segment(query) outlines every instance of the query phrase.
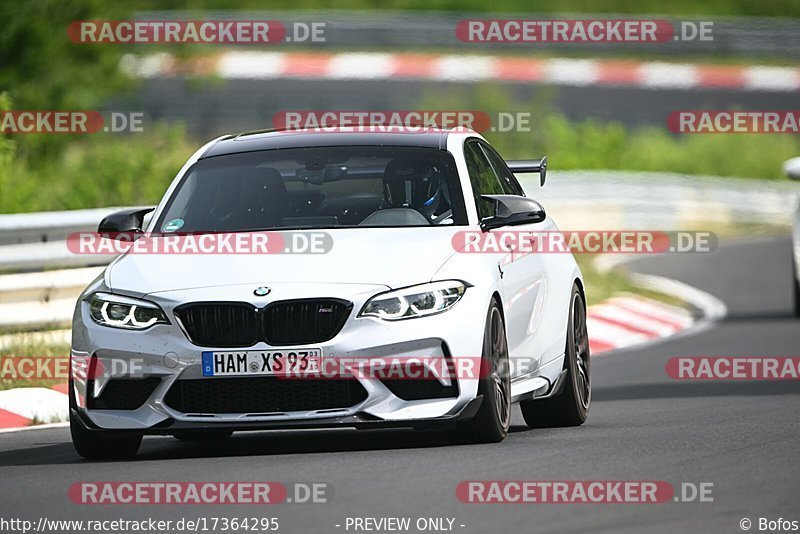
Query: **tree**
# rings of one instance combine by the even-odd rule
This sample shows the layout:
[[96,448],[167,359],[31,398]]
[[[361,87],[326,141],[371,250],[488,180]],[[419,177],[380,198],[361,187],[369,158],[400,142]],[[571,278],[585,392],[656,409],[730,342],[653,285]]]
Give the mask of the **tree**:
[[[100,0],[27,0],[16,2],[5,0],[0,2],[0,18],[3,22],[3,29],[0,33],[0,93],[7,92],[16,110],[76,110],[95,109],[113,94],[117,94],[131,87],[132,82],[119,70],[119,62],[125,51],[123,46],[108,44],[75,44],[68,38],[67,29],[73,21],[98,19],[109,20],[126,18],[125,4]],[[31,161],[52,157],[60,151],[70,136],[36,135],[26,134],[15,137],[20,155]]]

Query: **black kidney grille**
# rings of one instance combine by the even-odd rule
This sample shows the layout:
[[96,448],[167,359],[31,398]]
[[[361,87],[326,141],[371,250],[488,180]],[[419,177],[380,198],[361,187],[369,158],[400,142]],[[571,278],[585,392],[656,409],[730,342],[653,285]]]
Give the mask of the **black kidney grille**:
[[258,342],[258,317],[252,306],[242,303],[225,304],[221,303],[210,304],[192,305],[176,310],[176,314],[182,323],[191,340],[197,345],[227,347],[250,346]]
[[336,299],[302,299],[273,302],[263,309],[257,309],[252,305],[244,303],[198,303],[181,306],[174,311],[192,342],[199,346],[214,347],[248,347],[262,341],[274,346],[323,342],[331,339],[339,333],[352,309],[352,302]]
[[176,381],[165,396],[165,404],[182,413],[215,414],[266,413],[339,409],[351,407],[367,399],[367,393],[357,380],[293,379],[293,380],[274,377],[238,377],[232,378],[190,379]]
[[263,324],[265,332],[265,340],[272,345],[286,345],[290,344],[322,342],[332,338],[340,331],[349,313],[350,308],[349,303],[330,300],[316,300],[312,301],[295,301],[279,302],[267,307],[263,313]]

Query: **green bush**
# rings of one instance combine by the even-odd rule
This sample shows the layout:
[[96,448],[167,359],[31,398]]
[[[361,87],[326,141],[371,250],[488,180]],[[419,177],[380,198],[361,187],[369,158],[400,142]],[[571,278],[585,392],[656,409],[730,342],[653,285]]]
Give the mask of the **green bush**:
[[157,202],[172,179],[197,146],[186,139],[183,129],[178,126],[155,125],[143,133],[126,135],[99,133],[89,135],[70,144],[53,158],[33,165],[20,158],[13,158],[13,149],[0,153],[0,213],[5,213],[73,209],[121,205],[149,204]]

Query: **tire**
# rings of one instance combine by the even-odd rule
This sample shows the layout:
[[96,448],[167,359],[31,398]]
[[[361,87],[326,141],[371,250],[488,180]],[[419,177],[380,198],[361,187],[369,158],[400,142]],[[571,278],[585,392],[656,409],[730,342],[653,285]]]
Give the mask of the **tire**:
[[[70,420],[70,431],[73,445],[76,451],[81,457],[92,460],[118,460],[134,458],[139,449],[143,438],[142,434],[87,429],[81,422],[71,415]],[[69,401],[71,412],[76,409],[72,380],[69,384]]]
[[498,301],[493,298],[490,305],[485,323],[482,353],[481,372],[478,390],[478,394],[484,397],[477,414],[469,421],[460,425],[456,430],[459,441],[469,443],[494,443],[502,441],[507,435],[511,420],[510,389],[510,379],[508,369],[508,351],[503,318]]
[[223,430],[213,430],[209,431],[180,431],[172,433],[173,437],[181,441],[191,442],[214,441],[222,441],[228,439],[233,435],[233,431]]
[[142,441],[142,434],[117,433],[110,431],[90,431],[72,417],[70,421],[70,428],[73,445],[77,453],[84,458],[92,460],[117,460],[134,458]]
[[564,365],[567,374],[562,392],[554,397],[545,399],[521,401],[520,406],[523,417],[527,425],[532,428],[580,426],[587,420],[591,398],[590,357],[589,341],[586,326],[586,310],[585,303],[577,284],[573,284],[569,314]]

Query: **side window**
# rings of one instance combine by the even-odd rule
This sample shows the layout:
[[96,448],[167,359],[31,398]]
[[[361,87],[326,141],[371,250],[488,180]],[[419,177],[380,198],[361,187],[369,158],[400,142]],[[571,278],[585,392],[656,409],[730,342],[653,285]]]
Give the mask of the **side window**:
[[493,215],[491,202],[480,198],[481,195],[494,194],[506,194],[492,166],[478,143],[474,141],[468,141],[465,145],[464,150],[466,163],[472,187],[477,210],[480,218],[488,217]]
[[490,162],[498,177],[505,194],[513,195],[524,196],[524,192],[518,182],[505,163],[495,150],[488,146],[481,144],[481,148]]

